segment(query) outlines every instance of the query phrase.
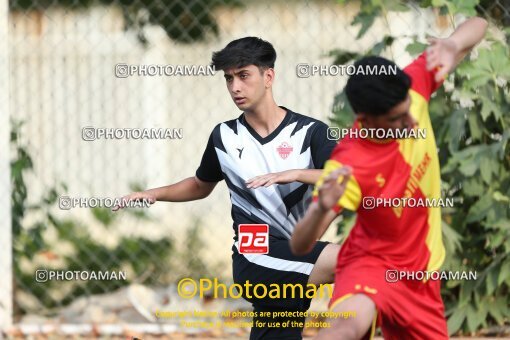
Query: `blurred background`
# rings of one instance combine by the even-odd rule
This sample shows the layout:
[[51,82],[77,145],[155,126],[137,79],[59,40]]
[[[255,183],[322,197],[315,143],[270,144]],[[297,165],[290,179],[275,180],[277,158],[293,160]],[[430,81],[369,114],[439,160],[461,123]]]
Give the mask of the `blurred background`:
[[[510,336],[510,155],[508,143],[510,136],[509,51],[510,1],[446,0],[411,1],[381,0],[344,1],[154,0],[8,0],[1,4],[0,127],[0,215],[3,219],[0,234],[0,324],[4,335],[15,337],[29,335],[136,336],[247,338],[249,329],[241,327],[210,329],[182,326],[180,318],[156,318],[155,311],[210,310],[250,310],[250,305],[240,300],[210,299],[181,300],[175,290],[180,278],[217,278],[224,283],[231,283],[231,247],[233,234],[228,191],[222,182],[206,200],[184,203],[157,203],[149,209],[128,209],[115,213],[103,208],[59,210],[59,197],[117,197],[136,191],[174,183],[195,173],[214,125],[241,115],[228,94],[221,71],[214,76],[137,76],[117,78],[115,64],[150,65],[208,65],[212,54],[232,40],[246,36],[258,36],[272,43],[277,51],[276,80],[273,89],[277,104],[322,120],[332,126],[346,127],[354,120],[342,90],[346,76],[299,76],[297,64],[346,65],[361,55],[376,54],[391,58],[403,67],[425,49],[428,36],[445,37],[468,16],[479,15],[491,22],[486,40],[450,76],[432,100],[430,108],[442,168],[443,194],[456,200],[455,208],[443,210],[443,229],[448,255],[444,270],[477,270],[477,281],[450,281],[442,284],[450,334],[457,336]],[[103,139],[85,142],[82,137],[82,128],[159,128],[182,129],[183,139]],[[126,271],[127,280],[71,280],[36,282],[35,271],[39,270]],[[325,238],[340,243],[352,225],[354,215],[343,215]],[[312,309],[326,310],[327,298],[313,303]]]

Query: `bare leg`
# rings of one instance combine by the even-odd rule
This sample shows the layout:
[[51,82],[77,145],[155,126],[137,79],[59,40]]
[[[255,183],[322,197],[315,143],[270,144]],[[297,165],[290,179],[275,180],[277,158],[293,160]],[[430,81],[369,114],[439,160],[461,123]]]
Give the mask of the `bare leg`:
[[323,250],[319,256],[309,277],[308,282],[316,285],[329,283],[333,283],[334,281],[335,270],[336,266],[338,253],[340,249],[340,246],[336,244],[328,244]]
[[343,317],[333,318],[328,320],[331,326],[330,328],[323,328],[315,339],[318,340],[337,339],[348,340],[353,340],[360,339],[370,330],[374,317],[376,317],[376,308],[374,302],[367,296],[363,294],[355,294],[333,307],[332,311],[339,313],[352,313],[350,318],[341,318]]

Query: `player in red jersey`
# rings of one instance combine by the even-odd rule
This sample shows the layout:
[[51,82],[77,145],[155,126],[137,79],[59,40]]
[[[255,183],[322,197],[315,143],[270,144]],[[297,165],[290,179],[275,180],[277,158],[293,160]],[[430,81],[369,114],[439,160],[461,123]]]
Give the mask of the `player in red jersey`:
[[[482,18],[472,18],[464,22],[448,39],[433,39],[427,50],[403,70],[397,69],[396,74],[380,75],[366,75],[356,74],[350,77],[346,86],[346,95],[357,117],[352,129],[368,128],[383,129],[387,132],[420,129],[426,132],[426,138],[390,139],[365,139],[349,136],[339,142],[325,166],[321,179],[317,182],[313,202],[304,217],[297,225],[291,240],[291,248],[295,254],[307,253],[327,228],[332,218],[343,208],[357,212],[357,219],[338,256],[335,280],[335,288],[329,309],[345,317],[331,319],[331,327],[323,329],[317,339],[356,339],[373,337],[376,325],[381,326],[385,339],[448,339],[443,303],[440,294],[440,281],[411,279],[395,280],[396,271],[436,271],[442,266],[445,255],[441,232],[441,212],[439,207],[373,206],[376,199],[402,198],[419,200],[440,198],[440,171],[435,139],[428,110],[429,97],[441,84],[445,77],[484,36],[487,24]],[[356,67],[395,67],[394,63],[380,57],[366,57],[356,63]]]

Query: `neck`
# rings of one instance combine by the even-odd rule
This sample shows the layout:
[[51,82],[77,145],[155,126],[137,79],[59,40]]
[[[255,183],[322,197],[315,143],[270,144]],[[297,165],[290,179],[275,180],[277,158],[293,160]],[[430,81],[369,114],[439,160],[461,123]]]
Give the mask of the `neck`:
[[[367,140],[375,143],[382,144],[390,143],[394,141],[394,139],[388,139],[372,138],[368,137]],[[358,125],[360,129],[364,128],[369,129],[372,127],[368,124],[363,125],[361,121],[358,118]]]
[[262,137],[266,137],[268,135],[278,127],[285,117],[286,111],[278,106],[273,100],[261,103],[251,110],[245,110],[244,115],[245,119],[250,126]]

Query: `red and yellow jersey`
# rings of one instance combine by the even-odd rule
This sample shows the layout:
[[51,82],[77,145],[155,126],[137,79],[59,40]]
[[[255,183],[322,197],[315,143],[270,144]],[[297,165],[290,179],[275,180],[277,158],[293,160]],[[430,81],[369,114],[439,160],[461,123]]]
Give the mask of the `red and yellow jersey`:
[[[438,270],[444,260],[445,252],[442,240],[441,223],[441,211],[439,207],[377,207],[373,209],[365,209],[362,203],[363,199],[368,197],[381,198],[416,198],[422,201],[428,198],[440,199],[440,171],[435,139],[428,110],[428,103],[431,95],[439,85],[434,79],[434,73],[426,70],[425,54],[423,54],[403,70],[412,78],[412,85],[409,91],[411,99],[410,113],[417,122],[418,128],[425,129],[426,138],[395,139],[388,142],[380,142],[348,136],[339,142],[325,166],[323,173],[314,190],[314,199],[317,200],[317,187],[321,185],[324,177],[334,170],[345,165],[352,167],[353,173],[344,194],[337,203],[336,212],[343,208],[357,212],[357,220],[342,248],[339,258],[347,262],[366,255],[376,257],[397,269],[416,270]],[[359,128],[359,123],[355,122],[353,129]]]

